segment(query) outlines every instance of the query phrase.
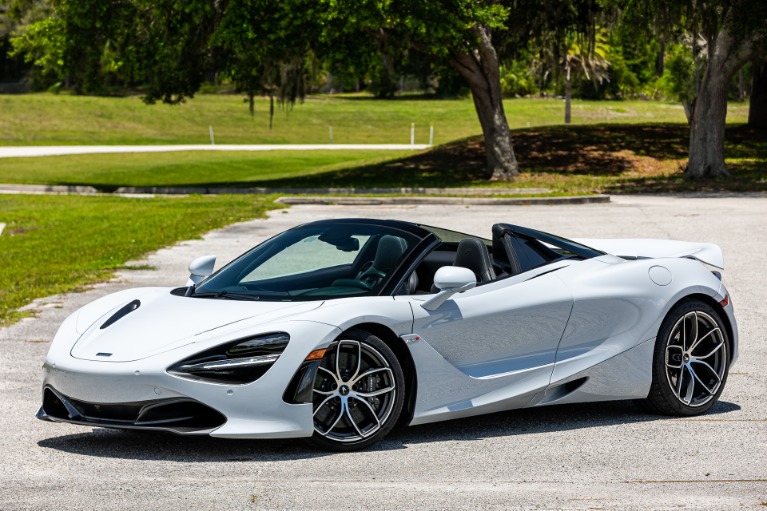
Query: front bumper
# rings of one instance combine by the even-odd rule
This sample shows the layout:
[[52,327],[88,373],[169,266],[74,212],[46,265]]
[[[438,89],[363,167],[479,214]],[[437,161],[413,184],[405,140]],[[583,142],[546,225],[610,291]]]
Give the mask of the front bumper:
[[329,344],[338,333],[336,328],[309,322],[292,322],[292,325],[280,325],[280,330],[290,330],[291,341],[280,357],[268,371],[256,381],[245,385],[214,383],[189,379],[169,374],[166,368],[194,353],[210,347],[210,342],[184,347],[145,359],[128,362],[108,362],[77,359],[54,343],[43,367],[43,403],[37,418],[50,421],[113,428],[161,430],[184,434],[231,438],[285,438],[308,437],[313,434],[312,403],[291,404],[283,400],[283,394],[307,355],[313,350]]
[[56,422],[65,422],[82,425],[132,429],[144,429],[166,431],[183,434],[209,434],[226,422],[226,417],[212,408],[191,399],[181,398],[171,398],[132,403],[89,403],[64,396],[52,387],[46,387],[43,392],[43,403],[37,414],[38,419]]

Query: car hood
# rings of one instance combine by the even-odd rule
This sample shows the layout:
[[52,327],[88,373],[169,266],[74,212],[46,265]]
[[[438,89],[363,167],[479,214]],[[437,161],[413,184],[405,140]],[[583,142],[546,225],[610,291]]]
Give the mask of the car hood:
[[[152,289],[132,295],[127,295],[119,304],[104,311],[85,331],[72,348],[71,355],[75,358],[108,362],[125,362],[143,359],[187,344],[205,341],[220,333],[222,328],[232,325],[238,329],[254,326],[308,311],[319,307],[322,302],[276,302],[238,301],[226,299],[191,298],[171,294],[169,289]],[[136,302],[140,302],[136,309],[129,305]],[[123,310],[130,310],[125,315],[120,315]]]

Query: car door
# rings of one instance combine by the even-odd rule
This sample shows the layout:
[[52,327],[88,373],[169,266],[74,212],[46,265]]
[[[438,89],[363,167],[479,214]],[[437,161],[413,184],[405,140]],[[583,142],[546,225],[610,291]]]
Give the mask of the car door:
[[556,275],[556,269],[569,265],[568,260],[540,267],[515,276],[488,283],[454,296],[433,312],[420,307],[422,297],[412,297],[414,324],[410,346],[416,365],[420,362],[416,416],[441,415],[464,410],[459,416],[521,406],[537,392],[549,384],[556,357],[557,347],[569,318],[573,302],[572,294]]

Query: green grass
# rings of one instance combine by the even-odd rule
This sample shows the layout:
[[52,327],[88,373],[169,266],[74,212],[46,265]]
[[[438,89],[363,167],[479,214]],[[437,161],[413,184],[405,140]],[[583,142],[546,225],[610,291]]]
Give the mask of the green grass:
[[740,191],[767,189],[767,134],[740,126],[730,126],[727,131],[726,151],[727,163],[733,174],[732,179],[691,182],[683,180],[681,170],[687,159],[687,126],[677,124],[608,125],[593,125],[544,127],[515,130],[512,135],[522,174],[512,182],[489,182],[485,180],[484,148],[479,137],[471,137],[417,153],[388,153],[316,151],[299,153],[287,151],[256,153],[177,153],[75,156],[0,160],[0,182],[73,185],[92,185],[103,190],[112,190],[120,186],[171,186],[307,188],[497,187],[501,195],[504,188],[548,188],[552,195],[578,195],[596,193],[655,193],[661,191],[725,190]]
[[270,197],[231,196],[173,198],[143,198],[137,199],[102,196],[51,196],[1,195],[0,200],[0,216],[7,225],[0,238],[0,324],[8,324],[23,316],[17,309],[37,298],[72,291],[108,278],[128,261],[181,240],[199,237],[202,233],[238,221],[264,216],[265,212],[276,207]]
[[[272,130],[268,125],[268,102],[264,99],[258,99],[256,115],[251,118],[241,96],[201,94],[181,105],[144,105],[138,97],[113,98],[42,94],[0,95],[0,145],[153,144],[206,144],[210,142],[208,128],[213,126],[217,144],[292,143],[327,143],[332,125],[335,143],[410,143],[410,123],[416,123],[416,143],[428,143],[430,125],[434,125],[434,143],[439,144],[481,133],[472,99],[439,100],[409,97],[393,100],[377,100],[365,95],[313,96],[288,111],[277,110]],[[685,123],[685,118],[681,104],[649,101],[577,101],[573,103],[573,124],[665,122]],[[504,103],[511,128],[519,128],[562,124],[564,109],[563,101],[554,99],[509,99]],[[746,122],[747,104],[731,104],[728,113],[728,122]]]
[[139,153],[121,154],[99,154],[66,156],[0,159],[0,183],[68,185],[89,185],[107,191],[123,186],[149,187],[154,186],[194,187],[205,186],[215,187],[230,186],[268,186],[276,180],[283,180],[314,174],[330,174],[337,170],[364,164],[369,165],[388,159],[405,156],[406,152],[378,151],[335,151],[206,152]]

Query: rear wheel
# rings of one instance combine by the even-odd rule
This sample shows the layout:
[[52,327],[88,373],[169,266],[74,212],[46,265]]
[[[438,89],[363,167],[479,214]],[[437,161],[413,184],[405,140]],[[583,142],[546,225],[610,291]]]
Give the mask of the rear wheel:
[[310,442],[321,448],[343,451],[351,451],[366,447],[379,440],[389,433],[396,423],[403,407],[405,387],[402,369],[393,351],[379,338],[367,332],[355,329],[345,333],[329,347],[318,369],[313,390],[314,433]]
[[724,389],[729,369],[729,349],[727,333],[719,314],[713,307],[699,300],[688,300],[674,307],[662,323],[656,342],[653,364],[653,380],[648,398],[637,403],[648,411],[667,415],[688,416],[703,414],[712,407]]

